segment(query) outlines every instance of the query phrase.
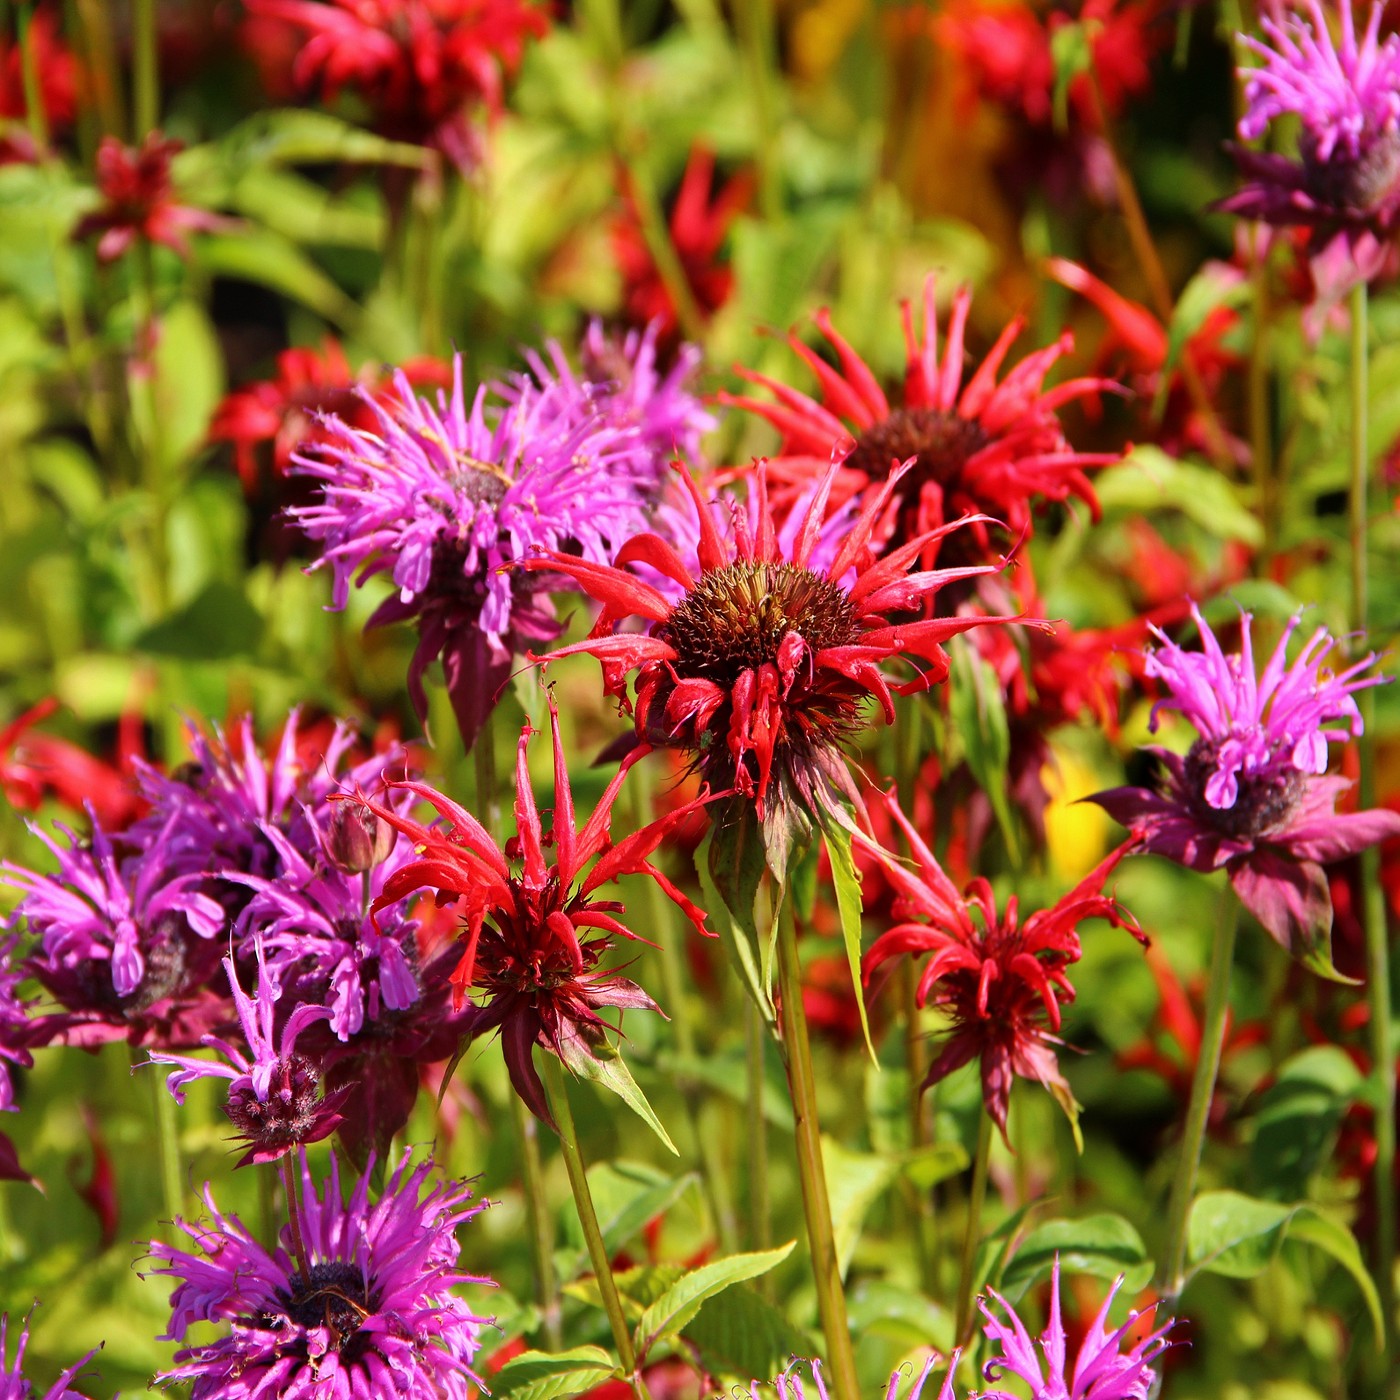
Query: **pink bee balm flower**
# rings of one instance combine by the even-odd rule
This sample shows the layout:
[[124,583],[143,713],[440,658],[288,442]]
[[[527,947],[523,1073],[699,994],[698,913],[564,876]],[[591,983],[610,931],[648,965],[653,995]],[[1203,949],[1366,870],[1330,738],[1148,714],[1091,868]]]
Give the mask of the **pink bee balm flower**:
[[1285,652],[1302,614],[1294,616],[1260,675],[1256,677],[1248,613],[1241,613],[1241,653],[1227,656],[1194,604],[1191,611],[1204,644],[1202,652],[1186,652],[1154,627],[1162,648],[1146,654],[1145,672],[1163,681],[1170,693],[1153,709],[1152,728],[1162,707],[1178,709],[1201,735],[1184,756],[1153,747],[1164,773],[1158,788],[1121,787],[1090,798],[1132,830],[1141,848],[1205,873],[1224,868],[1243,904],[1282,946],[1323,976],[1335,976],[1330,955],[1332,904],[1323,865],[1349,856],[1400,831],[1400,814],[1382,810],[1338,815],[1333,808],[1350,781],[1326,775],[1329,742],[1358,735],[1363,725],[1352,694],[1387,678],[1364,674],[1376,659],[1373,653],[1336,674],[1325,668],[1334,640],[1320,627],[1289,665]]
[[[1172,1344],[1166,1340],[1170,1322],[1123,1351],[1122,1346],[1143,1313],[1132,1311],[1123,1325],[1110,1333],[1105,1324],[1113,1301],[1124,1280],[1120,1275],[1090,1326],[1070,1369],[1066,1332],[1061,1319],[1059,1279],[1060,1271],[1058,1257],[1053,1267],[1050,1318],[1037,1347],[1013,1308],[998,1293],[988,1291],[1007,1316],[1005,1323],[982,1303],[985,1335],[1002,1349],[984,1368],[984,1378],[995,1383],[1007,1371],[1028,1385],[1032,1400],[1146,1400],[1157,1378],[1150,1364]],[[994,1389],[979,1392],[979,1400],[1017,1400],[1013,1392]]]
[[1340,44],[1334,40],[1320,0],[1304,0],[1305,16],[1285,13],[1276,0],[1259,21],[1268,43],[1243,35],[1242,42],[1262,59],[1262,66],[1242,71],[1246,108],[1238,130],[1246,141],[1260,138],[1274,119],[1296,115],[1299,120],[1298,160],[1268,152],[1234,151],[1247,184],[1219,207],[1273,225],[1300,225],[1312,230],[1310,250],[1320,294],[1331,302],[1355,282],[1376,276],[1386,261],[1389,236],[1400,222],[1400,36],[1378,37],[1383,7],[1373,2],[1364,34],[1358,42],[1350,1],[1340,3]]

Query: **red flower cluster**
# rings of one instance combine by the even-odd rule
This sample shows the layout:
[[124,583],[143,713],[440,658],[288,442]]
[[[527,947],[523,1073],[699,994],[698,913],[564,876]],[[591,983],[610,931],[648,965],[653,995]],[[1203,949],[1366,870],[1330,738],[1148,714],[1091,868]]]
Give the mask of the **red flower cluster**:
[[546,11],[523,0],[246,0],[251,20],[244,42],[261,61],[273,87],[280,86],[280,62],[287,56],[286,33],[289,29],[301,41],[292,52],[291,79],[298,90],[318,92],[323,101],[332,102],[343,91],[352,91],[369,106],[373,129],[392,139],[436,148],[465,173],[480,162],[468,115],[478,106],[494,117],[502,106],[504,79],[518,67],[527,39],[543,36],[547,28]]

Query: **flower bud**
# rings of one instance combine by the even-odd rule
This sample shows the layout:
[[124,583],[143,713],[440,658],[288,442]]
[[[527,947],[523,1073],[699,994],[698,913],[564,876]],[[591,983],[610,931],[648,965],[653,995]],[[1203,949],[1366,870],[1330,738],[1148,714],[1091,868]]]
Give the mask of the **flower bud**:
[[333,803],[325,845],[328,858],[344,874],[358,874],[369,870],[386,860],[394,845],[395,833],[389,825],[367,808],[351,800]]

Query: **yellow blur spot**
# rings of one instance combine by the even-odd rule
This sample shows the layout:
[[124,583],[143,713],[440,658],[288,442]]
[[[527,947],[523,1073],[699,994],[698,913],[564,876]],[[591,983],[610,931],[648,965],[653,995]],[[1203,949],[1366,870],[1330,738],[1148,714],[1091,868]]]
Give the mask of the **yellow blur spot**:
[[1104,787],[1101,776],[1074,753],[1056,749],[1054,763],[1045,764],[1041,777],[1051,798],[1045,814],[1048,857],[1054,872],[1067,884],[1075,884],[1101,859],[1112,836],[1113,821],[1100,807],[1077,800]]

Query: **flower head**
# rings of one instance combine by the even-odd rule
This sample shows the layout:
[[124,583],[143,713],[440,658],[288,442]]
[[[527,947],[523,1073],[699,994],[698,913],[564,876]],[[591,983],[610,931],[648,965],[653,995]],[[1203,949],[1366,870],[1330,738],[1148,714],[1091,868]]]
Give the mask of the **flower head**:
[[1152,748],[1163,772],[1159,788],[1119,787],[1091,798],[1132,831],[1140,848],[1203,872],[1225,868],[1240,900],[1281,945],[1322,975],[1334,975],[1329,954],[1332,906],[1323,864],[1343,858],[1400,831],[1400,815],[1383,810],[1338,815],[1334,803],[1350,785],[1346,779],[1326,776],[1329,742],[1360,734],[1362,724],[1352,693],[1386,679],[1366,673],[1376,659],[1374,653],[1335,674],[1327,668],[1335,641],[1318,627],[1290,665],[1287,644],[1301,622],[1301,612],[1292,618],[1259,676],[1252,653],[1249,613],[1241,613],[1241,653],[1228,656],[1194,604],[1191,613],[1202,638],[1202,652],[1187,652],[1153,627],[1162,647],[1147,654],[1145,672],[1165,683],[1168,693],[1153,710],[1153,727],[1162,708],[1176,708],[1200,735],[1185,756]]
[[[765,469],[753,479],[758,502],[754,517],[736,508],[730,538],[721,535],[698,485],[685,473],[699,523],[698,578],[672,545],[651,532],[635,536],[602,568],[548,550],[524,566],[568,574],[605,607],[591,637],[543,657],[546,662],[578,651],[597,655],[604,668],[605,689],[632,712],[641,742],[685,749],[712,790],[735,794],[730,810],[756,807],[775,870],[781,868],[794,835],[823,813],[837,814],[857,798],[840,745],[864,723],[863,702],[873,696],[893,720],[892,692],[915,693],[945,679],[949,663],[941,643],[969,629],[1004,617],[912,618],[948,581],[992,571],[992,566],[908,573],[920,551],[954,526],[920,535],[877,561],[870,546],[873,533],[909,467],[894,471],[848,528],[822,568],[814,560],[838,467],[834,462],[808,498],[791,545],[785,546],[768,499]],[[631,563],[645,564],[680,586],[679,601],[627,571]],[[914,679],[900,684],[883,674],[880,664],[904,656],[922,666]],[[614,629],[632,616],[651,624],[649,634]],[[626,697],[626,674],[636,667],[635,706]]]
[[1301,225],[1311,230],[1314,275],[1319,291],[1329,303],[1357,280],[1370,280],[1385,262],[1388,237],[1400,221],[1400,36],[1378,37],[1384,6],[1373,0],[1365,31],[1358,43],[1350,0],[1340,0],[1341,42],[1335,42],[1320,0],[1301,0],[1305,15],[1287,14],[1276,0],[1259,21],[1268,43],[1243,35],[1243,43],[1262,60],[1262,66],[1243,70],[1246,110],[1238,126],[1242,139],[1258,139],[1279,116],[1296,115],[1300,122],[1298,161],[1278,154],[1235,150],[1234,155],[1248,183],[1240,192],[1221,202],[1219,208],[1276,225]]
[[[1172,1324],[1168,1323],[1121,1350],[1143,1313],[1132,1311],[1123,1325],[1109,1332],[1106,1323],[1113,1300],[1125,1280],[1119,1276],[1089,1328],[1072,1363],[1067,1353],[1067,1334],[1061,1318],[1059,1257],[1053,1266],[1050,1312],[1047,1325],[1039,1340],[1039,1350],[1012,1306],[993,1290],[991,1296],[1006,1315],[1005,1322],[983,1303],[985,1335],[1002,1350],[984,1366],[984,1377],[993,1383],[1008,1372],[1028,1385],[1033,1400],[1147,1400],[1157,1379],[1151,1365],[1171,1344],[1166,1338]],[[1014,1400],[1011,1392],[995,1389],[978,1392],[982,1400]]]
[[6,1363],[8,1316],[0,1313],[0,1400],[85,1400],[79,1393],[69,1388],[69,1384],[95,1353],[91,1351],[59,1376],[52,1386],[40,1395],[35,1385],[22,1375],[22,1365],[29,1337],[28,1318],[24,1323],[17,1342],[12,1366]]
[[24,892],[15,912],[40,942],[24,966],[71,1014],[51,1019],[53,1032],[66,1034],[85,1024],[98,1036],[124,1029],[137,1042],[156,1025],[178,1015],[215,966],[213,938],[227,927],[222,905],[200,891],[201,876],[179,873],[170,857],[176,818],[169,819],[141,852],[129,854],[94,820],[90,843],[59,826],[69,843],[66,849],[42,831],[34,831],[59,863],[57,873],[48,876],[7,862],[0,863],[0,879]]
[[285,1226],[277,1248],[267,1251],[235,1216],[221,1214],[206,1187],[207,1222],[175,1222],[195,1244],[191,1252],[155,1241],[150,1250],[160,1265],[155,1272],[177,1279],[167,1339],[182,1341],[196,1322],[229,1323],[227,1336],[177,1352],[174,1367],[158,1379],[192,1383],[194,1400],[247,1400],[274,1395],[290,1400],[414,1400],[427,1395],[464,1400],[479,1381],[471,1369],[484,1323],[453,1290],[458,1284],[489,1282],[458,1271],[455,1228],[480,1210],[465,1183],[433,1185],[424,1193],[433,1165],[427,1160],[412,1171],[406,1154],[375,1203],[369,1201],[370,1172],[360,1177],[347,1203],[342,1202],[339,1169],[334,1157],[324,1192],[319,1192],[302,1156],[298,1225],[306,1260],[293,1256],[293,1231]]
[[343,90],[353,91],[369,105],[375,130],[391,139],[436,147],[465,174],[480,164],[479,142],[469,120],[477,106],[494,116],[502,106],[504,79],[518,67],[527,40],[547,31],[547,10],[522,0],[248,0],[247,11],[260,22],[281,22],[299,34],[291,76],[298,89],[318,89],[323,100],[332,101]]
[[903,305],[907,363],[901,403],[892,405],[867,365],[837,331],[825,309],[813,319],[840,359],[839,373],[794,335],[788,343],[818,376],[821,402],[764,375],[744,370],[742,376],[770,390],[776,402],[744,396],[720,398],[765,417],[783,435],[779,452],[770,459],[770,473],[779,484],[805,483],[824,472],[836,444],[855,439],[832,491],[836,502],[888,483],[893,469],[912,458],[912,468],[898,479],[894,542],[899,544],[967,515],[976,522],[940,548],[944,563],[983,563],[994,557],[990,531],[999,522],[1016,538],[1030,531],[1034,503],[1079,497],[1097,517],[1098,503],[1084,471],[1117,460],[1115,455],[1079,453],[1068,443],[1055,413],[1062,404],[1115,386],[1101,379],[1072,379],[1046,390],[1043,380],[1072,344],[1070,335],[1020,361],[999,383],[996,377],[1025,322],[1019,317],[1009,323],[979,368],[964,383],[964,336],[972,295],[965,287],[955,297],[941,359],[933,277],[924,286],[922,331],[916,333],[913,308]]
[[940,867],[931,850],[889,796],[884,802],[909,842],[917,868],[915,873],[859,832],[856,840],[881,860],[896,891],[895,917],[905,919],[880,936],[864,959],[865,982],[882,963],[901,954],[932,954],[917,987],[918,1005],[937,1005],[953,1019],[943,1050],[927,1072],[924,1088],[974,1060],[980,1064],[985,1107],[1004,1135],[1011,1084],[1017,1076],[1042,1082],[1074,1121],[1078,1109],[1054,1058],[1062,1004],[1075,996],[1066,971],[1082,953],[1076,925],[1095,916],[1142,937],[1134,921],[1101,887],[1128,848],[1118,848],[1052,908],[1035,911],[1022,924],[1014,895],[999,914],[990,885],[979,877],[961,895]]
[[282,991],[266,964],[262,942],[256,944],[259,981],[256,997],[250,999],[240,986],[232,957],[222,959],[248,1052],[213,1034],[203,1037],[203,1043],[225,1057],[226,1065],[153,1050],[150,1062],[178,1066],[166,1079],[169,1090],[179,1104],[184,1102],[184,1086],[198,1078],[215,1077],[230,1080],[225,1112],[250,1148],[238,1165],[275,1160],[295,1148],[327,1137],[341,1121],[335,1107],[344,1094],[328,1101],[319,1094],[320,1074],[313,1062],[295,1051],[296,1038],[310,1023],[330,1018],[328,1007],[298,1003],[285,1018],[280,1036],[274,1035],[274,1015]]
[[115,261],[138,239],[163,244],[184,257],[189,251],[186,235],[195,231],[213,231],[230,226],[230,219],[177,202],[171,171],[172,158],[182,149],[182,142],[149,132],[140,147],[126,147],[114,136],[104,136],[96,155],[96,177],[103,204],[78,223],[74,237],[98,236],[97,255],[101,262]]
[[[607,1033],[615,1028],[599,1014],[602,1009],[658,1009],[638,985],[598,965],[616,937],[637,938],[617,917],[625,911],[619,900],[598,898],[599,888],[629,872],[650,875],[703,933],[705,915],[648,861],[666,835],[705,800],[704,796],[679,807],[614,846],[610,834],[611,810],[627,773],[645,749],[629,754],[581,829],[576,820],[556,711],[551,697],[550,714],[554,754],[553,828],[546,836],[533,792],[527,761],[528,724],[518,745],[515,812],[518,837],[503,851],[474,817],[446,796],[419,782],[393,785],[426,798],[449,824],[447,829],[426,827],[370,799],[358,799],[412,841],[417,858],[395,871],[374,903],[376,910],[418,888],[434,888],[440,903],[459,898],[466,923],[463,954],[451,979],[458,1002],[473,988],[483,997],[462,1028],[468,1036],[499,1029],[512,1085],[540,1119],[552,1123],[531,1052],[536,1043],[577,1071],[584,1060],[614,1057]],[[553,845],[556,861],[546,865],[545,846]]]
[[428,713],[422,677],[430,661],[441,656],[458,724],[469,747],[509,675],[512,656],[525,642],[557,636],[558,625],[537,581],[507,567],[541,546],[598,561],[608,556],[610,544],[638,526],[655,470],[637,447],[637,438],[595,416],[581,419],[565,394],[522,389],[489,425],[487,388],[467,402],[458,356],[451,398],[440,394],[436,406],[417,398],[402,373],[395,377],[397,400],[384,405],[362,394],[376,421],[372,432],[331,417],[315,454],[294,456],[297,469],[323,483],[322,500],[291,515],[324,550],[314,567],[329,565],[334,573],[333,606],[345,607],[350,581],[388,572],[399,590],[375,611],[370,626],[416,618],[420,640],[409,671],[409,692],[420,720]]

